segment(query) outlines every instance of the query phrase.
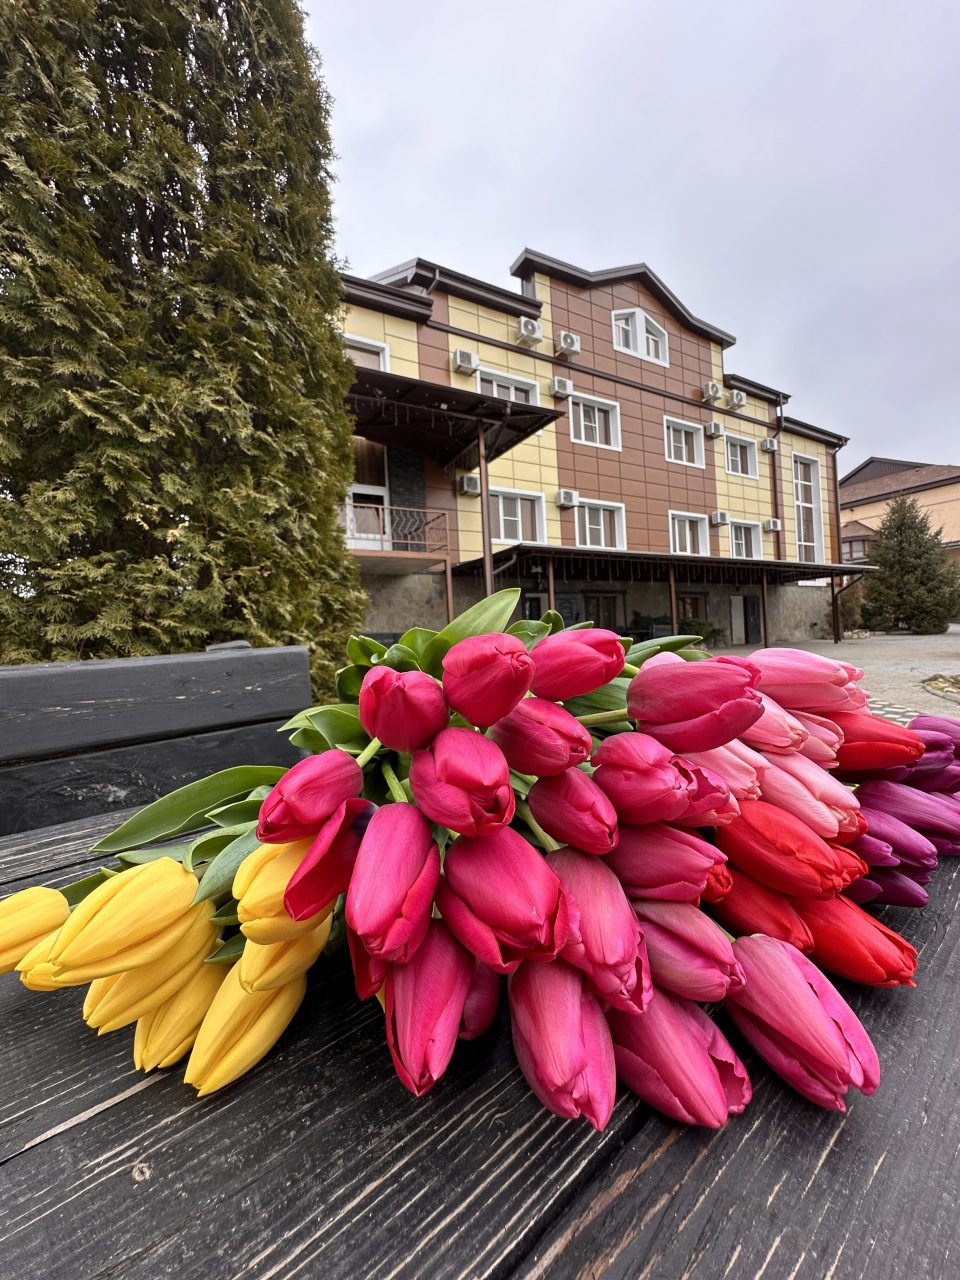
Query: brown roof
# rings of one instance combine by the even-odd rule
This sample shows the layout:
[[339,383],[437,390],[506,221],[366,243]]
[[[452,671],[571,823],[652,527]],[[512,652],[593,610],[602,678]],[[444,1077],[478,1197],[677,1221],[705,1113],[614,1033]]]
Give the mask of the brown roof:
[[839,483],[841,487],[860,476],[860,482],[873,479],[879,476],[917,468],[926,464],[919,461],[913,461],[871,456],[840,478]]
[[846,539],[872,537],[875,534],[876,530],[859,520],[855,520],[842,525],[840,530],[842,539]]
[[845,485],[841,492],[841,507],[850,507],[865,502],[960,482],[960,466],[945,464],[926,464],[909,470],[898,472],[892,475],[882,475],[860,483]]

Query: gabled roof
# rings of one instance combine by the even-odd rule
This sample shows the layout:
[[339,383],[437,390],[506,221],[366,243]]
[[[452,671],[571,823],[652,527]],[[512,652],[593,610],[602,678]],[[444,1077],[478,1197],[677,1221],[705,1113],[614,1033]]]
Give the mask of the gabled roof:
[[842,539],[861,538],[865,538],[874,536],[876,530],[863,522],[858,520],[854,520],[842,525],[840,531]]
[[879,476],[917,468],[926,464],[921,462],[871,456],[854,468],[839,480],[840,485],[853,481],[855,477],[860,476],[860,482]]
[[883,475],[858,483],[846,483],[840,491],[840,507],[851,507],[867,501],[875,501],[894,497],[900,494],[918,492],[947,485],[960,484],[960,466],[945,464],[922,464],[911,469]]
[[416,290],[427,295],[434,291],[445,292],[512,315],[538,319],[541,312],[541,304],[538,300],[471,277],[421,258],[415,258],[399,265],[377,273],[371,277],[372,281],[404,290]]
[[511,266],[511,274],[525,281],[538,273],[587,289],[629,281],[636,281],[658,299],[669,313],[689,330],[726,348],[734,344],[735,338],[730,334],[694,316],[647,265],[643,263],[591,272],[529,249],[524,249]]

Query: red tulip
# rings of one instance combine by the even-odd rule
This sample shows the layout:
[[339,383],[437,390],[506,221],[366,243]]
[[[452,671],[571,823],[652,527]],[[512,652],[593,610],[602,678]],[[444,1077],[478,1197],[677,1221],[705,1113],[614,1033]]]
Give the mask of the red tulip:
[[288,883],[284,897],[284,907],[293,920],[301,920],[316,914],[337,899],[348,888],[360,845],[367,827],[378,807],[364,799],[350,799],[343,802],[323,825]]
[[751,1085],[744,1066],[715,1024],[697,1004],[658,989],[643,1017],[632,1017],[612,1010],[607,1016],[613,1040],[617,1073],[631,1091],[664,1114],[682,1124],[693,1124],[720,1129],[731,1114],[741,1114],[752,1097]]
[[707,1001],[723,999],[729,990],[743,982],[743,975],[728,938],[720,928],[693,904],[634,900],[633,905],[644,931],[652,976],[656,985],[688,999]]
[[458,1037],[467,1041],[475,1039],[491,1026],[497,1014],[499,1003],[501,978],[499,974],[477,959],[460,1022]]
[[827,844],[798,818],[764,801],[742,801],[740,817],[717,830],[717,843],[733,864],[770,888],[789,895],[819,897],[836,894],[866,870],[866,865],[855,855]]
[[733,883],[731,870],[727,864],[718,862],[708,872],[707,881],[702,894],[702,901],[709,903],[721,902],[731,891]]
[[559,961],[543,965],[525,963],[509,978],[509,994],[513,1040],[520,1067],[533,1093],[552,1113],[571,1118],[585,1116],[594,1129],[603,1130],[612,1113],[616,1089],[616,1072],[612,1040],[598,1000],[584,988],[583,974],[571,966]]
[[260,808],[256,838],[263,843],[286,843],[313,836],[343,801],[359,796],[364,786],[363,772],[353,757],[338,749],[331,749],[320,754],[307,757],[290,768],[266,796]]
[[446,728],[439,733],[429,747],[413,752],[409,780],[416,802],[431,821],[464,835],[475,836],[487,833],[510,822],[514,813],[515,801],[507,763],[500,749],[483,735],[464,728]]
[[596,628],[582,628],[545,637],[536,644],[531,654],[535,667],[531,689],[536,696],[552,701],[560,701],[591,692],[615,678],[623,669],[625,654],[620,638],[612,631]]
[[645,826],[620,826],[618,846],[603,859],[620,880],[629,898],[695,902],[704,894],[713,868],[726,862],[725,854],[693,832],[676,829],[661,822]]
[[689,808],[690,796],[696,787],[690,771],[669,749],[645,734],[631,731],[608,736],[594,752],[593,762],[596,767],[593,780],[610,798],[620,820],[635,825],[678,818]]
[[831,717],[845,736],[837,754],[840,769],[847,775],[856,776],[867,775],[898,766],[909,766],[919,760],[924,750],[923,740],[915,733],[867,712],[836,711]]
[[541,961],[553,960],[567,942],[571,926],[571,909],[559,879],[532,845],[510,828],[506,827],[485,836],[456,840],[447,852],[442,876],[436,892],[437,907],[453,932],[474,955],[498,973],[511,972],[525,956]]
[[736,934],[761,933],[789,943],[806,954],[813,950],[813,936],[785,895],[767,887],[737,868],[729,871],[732,885],[725,897],[712,905],[712,914],[728,929]]
[[688,664],[674,654],[662,653],[646,661],[628,687],[627,703],[629,714],[640,730],[653,736],[676,752],[708,750],[722,745],[739,736],[762,715],[763,708],[756,688],[757,674],[747,662],[722,657]]
[[420,811],[413,804],[393,803],[380,808],[371,820],[360,844],[346,897],[345,920],[372,955],[393,963],[406,964],[423,940],[431,914],[434,893],[440,874],[440,856],[430,826]]
[[585,852],[597,854],[607,853],[615,846],[617,838],[617,816],[613,805],[601,788],[579,769],[570,769],[559,775],[538,780],[530,790],[528,801],[534,818],[548,834]]
[[453,1053],[474,969],[472,958],[440,920],[430,920],[426,937],[408,964],[391,966],[386,979],[384,1004],[387,1041],[397,1074],[403,1084],[418,1097],[426,1093],[443,1074]]
[[492,725],[488,735],[502,750],[511,768],[521,773],[538,777],[553,776],[588,760],[593,745],[590,731],[563,708],[542,698],[531,697],[521,700],[510,713]]
[[419,671],[399,672],[385,666],[374,666],[369,669],[364,677],[359,696],[359,719],[365,731],[393,750],[407,753],[426,746],[448,723],[448,710],[442,689],[432,676]]
[[493,633],[463,639],[449,650],[443,660],[443,691],[450,706],[471,723],[485,729],[511,712],[530,687],[534,671],[533,659],[519,638],[504,633]]
[[813,943],[812,958],[817,965],[835,974],[866,985],[889,987],[899,985],[914,986],[917,952],[905,939],[865,912],[845,896],[820,901],[795,899],[793,905],[812,935]]

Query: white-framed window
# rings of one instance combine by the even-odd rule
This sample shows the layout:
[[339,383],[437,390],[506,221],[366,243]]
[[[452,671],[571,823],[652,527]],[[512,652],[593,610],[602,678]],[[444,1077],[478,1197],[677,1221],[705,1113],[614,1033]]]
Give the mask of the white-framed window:
[[669,511],[670,533],[670,545],[672,553],[686,555],[706,555],[710,554],[708,521],[705,514],[676,511]]
[[667,461],[701,468],[705,467],[704,450],[704,430],[702,425],[668,417],[664,417],[665,454]]
[[480,394],[493,398],[497,398],[524,404],[539,405],[539,388],[538,383],[492,370],[480,369],[477,374],[477,389]]
[[669,363],[669,350],[668,337],[666,329],[639,308],[614,310],[611,315],[614,349],[666,367]]
[[749,438],[726,434],[725,439],[725,457],[726,471],[731,474],[754,479],[758,479],[758,454],[756,441]]
[[621,447],[620,420],[620,411],[618,402],[578,394],[569,398],[570,437],[573,442],[620,451]]
[[342,337],[347,354],[357,368],[375,369],[389,371],[390,367],[390,356],[388,344],[360,337],[347,333],[343,333]]
[[729,527],[730,545],[730,554],[732,558],[755,559],[762,559],[762,543],[761,528],[758,523],[750,522],[732,522]]
[[817,563],[823,561],[823,527],[819,461],[815,458],[794,453],[793,460],[794,494],[798,561],[806,563]]
[[541,492],[493,489],[489,493],[489,511],[491,527],[491,537],[494,542],[509,543],[536,543],[545,541],[545,505],[544,496]]
[[622,550],[626,548],[625,522],[625,511],[624,504],[584,500],[582,498],[576,509],[576,530],[577,546],[585,548],[617,549]]

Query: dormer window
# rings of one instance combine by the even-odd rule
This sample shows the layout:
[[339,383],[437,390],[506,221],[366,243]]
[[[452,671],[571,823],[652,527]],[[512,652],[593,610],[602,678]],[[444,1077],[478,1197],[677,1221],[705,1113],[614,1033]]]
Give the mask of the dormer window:
[[665,329],[640,309],[617,310],[612,313],[613,343],[615,350],[664,366],[669,366],[668,336]]

